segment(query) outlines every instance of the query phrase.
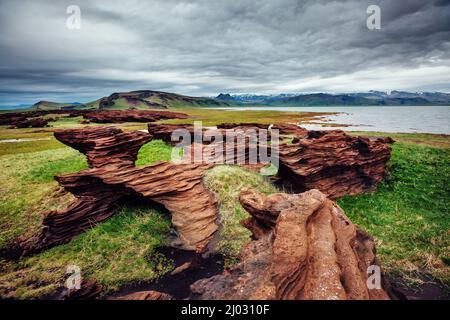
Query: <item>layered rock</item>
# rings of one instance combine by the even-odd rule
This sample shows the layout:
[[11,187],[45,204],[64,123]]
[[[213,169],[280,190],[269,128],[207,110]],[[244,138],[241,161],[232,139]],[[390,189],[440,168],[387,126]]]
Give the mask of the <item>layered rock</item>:
[[283,184],[294,191],[301,192],[311,189],[318,189],[333,199],[346,195],[353,195],[373,191],[384,176],[387,162],[390,158],[391,148],[382,139],[350,136],[341,131],[309,131],[306,136],[293,138],[292,143],[280,144],[279,149],[280,166],[278,174],[282,179]]
[[[77,198],[66,210],[47,213],[44,218],[42,231],[37,237],[21,241],[21,250],[26,254],[40,251],[55,245],[65,243],[78,234],[113,215],[122,203],[130,200],[145,199],[160,203],[172,213],[172,221],[179,235],[178,245],[184,249],[204,251],[217,230],[217,210],[214,198],[203,185],[202,181],[205,171],[217,164],[226,163],[260,167],[266,163],[259,156],[250,160],[251,148],[267,147],[266,141],[250,144],[247,136],[244,140],[244,148],[239,152],[235,143],[230,150],[222,144],[231,135],[233,139],[237,130],[216,129],[212,131],[221,139],[206,143],[189,145],[181,162],[162,162],[144,167],[135,167],[134,163],[141,146],[155,137],[168,137],[168,133],[179,126],[167,125],[149,125],[149,133],[137,131],[125,132],[117,128],[101,127],[56,131],[55,136],[58,140],[86,154],[90,169],[55,177],[62,187]],[[319,189],[331,198],[373,190],[383,176],[386,162],[390,155],[390,148],[378,139],[346,136],[342,131],[322,132],[312,131],[306,136],[280,146],[280,163],[279,178],[296,190]],[[261,234],[273,227],[275,219],[268,212],[261,212],[255,235]],[[256,220],[246,221],[249,227],[253,222],[256,228]],[[200,159],[194,157],[197,149],[201,155]],[[180,126],[193,132],[191,126]]]
[[263,299],[309,300],[342,299],[356,300],[375,299],[389,299],[387,292],[387,283],[383,281],[383,287],[379,289],[369,289],[366,283],[368,266],[377,264],[373,239],[364,232],[357,229],[338,206],[318,190],[310,190],[301,194],[274,194],[269,197],[247,189],[242,191],[240,201],[252,217],[244,224],[252,231],[254,239],[242,250],[240,263],[220,275],[197,281],[191,287],[193,299],[230,299],[234,300]]
[[99,123],[112,123],[135,122],[151,122],[160,120],[165,119],[185,119],[189,117],[186,114],[178,112],[164,111],[136,110],[100,110],[83,114],[84,118],[92,122]]
[[80,172],[56,177],[61,186],[77,198],[66,210],[49,212],[44,216],[42,232],[34,238],[25,240],[20,244],[24,254],[34,253],[69,241],[75,236],[114,214],[121,203],[131,198],[146,199],[162,204],[172,215],[172,222],[178,233],[180,243],[173,243],[188,250],[204,251],[218,228],[216,223],[217,213],[216,203],[213,197],[204,187],[202,181],[205,172],[212,164],[180,163],[162,162],[144,167],[135,167],[134,163],[139,149],[143,144],[151,139],[151,135],[139,131],[123,132],[119,129],[99,127],[60,131],[55,133],[57,139],[86,154],[91,168]]
[[40,117],[50,114],[55,114],[68,115],[74,117],[91,112],[88,110],[37,110],[35,111],[13,112],[0,114],[0,125],[8,125],[12,128],[44,127],[51,121],[57,120],[50,118],[44,119]]
[[[221,137],[220,141],[225,142],[227,136],[235,135],[237,132],[241,132],[245,133],[250,131],[247,130],[252,130],[252,132],[258,132],[262,129],[267,130],[269,125],[263,125],[250,123],[236,124],[225,124],[217,125],[217,127],[202,127],[196,131],[194,125],[190,124],[162,124],[148,123],[148,131],[155,139],[159,139],[169,144],[173,145],[180,142],[175,139],[180,136],[181,130],[183,130],[190,138],[190,144],[195,142],[205,144],[210,144],[216,141],[217,136]],[[268,138],[270,138],[270,132],[268,132]],[[178,130],[178,134],[173,134],[177,132]],[[171,139],[174,137],[175,141]]]
[[86,155],[88,163],[91,168],[114,164],[122,166],[133,166],[140,148],[146,143],[152,140],[152,135],[145,132],[137,131],[122,131],[121,129],[110,127],[85,127],[87,128],[72,130],[56,130],[54,133],[55,138],[61,142],[77,150]]
[[48,120],[40,118],[30,118],[32,119],[16,120],[11,124],[10,128],[42,128],[47,126],[48,124]]
[[[197,150],[198,154],[207,155],[202,157],[203,161],[241,164],[248,165],[250,147],[264,148],[268,151],[267,156],[271,156],[272,149],[267,143],[271,138],[271,133],[274,129],[278,130],[281,138],[278,148],[279,155],[273,154],[272,160],[279,158],[278,183],[295,192],[301,192],[311,189],[318,189],[333,199],[346,195],[358,194],[375,190],[377,185],[382,179],[385,173],[387,163],[390,158],[391,150],[389,144],[394,141],[389,138],[349,136],[342,131],[309,131],[298,126],[285,124],[272,126],[268,132],[266,141],[257,141],[256,145],[250,146],[247,134],[241,158],[245,160],[238,163],[237,144],[227,149],[224,142],[233,140],[237,141],[233,136],[239,131],[246,133],[250,130],[259,133],[259,129],[266,129],[268,125],[246,124],[228,124],[217,125],[218,129],[212,129],[204,128],[195,133],[193,125],[149,124],[147,129],[156,139],[160,139],[173,145],[179,141],[172,141],[172,133],[179,129],[185,130],[190,143],[199,142],[184,152],[190,155]],[[202,140],[209,133],[210,138]],[[223,150],[221,155],[216,150]],[[256,162],[261,162],[259,157]]]

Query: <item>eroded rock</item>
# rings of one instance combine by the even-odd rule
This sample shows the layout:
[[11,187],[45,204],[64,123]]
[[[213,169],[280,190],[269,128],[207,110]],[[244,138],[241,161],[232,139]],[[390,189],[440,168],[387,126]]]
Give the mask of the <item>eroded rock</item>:
[[246,224],[252,232],[255,239],[244,248],[241,254],[241,262],[222,274],[195,282],[191,287],[193,299],[281,299],[294,300],[298,299],[313,300],[344,299],[355,300],[378,299],[389,299],[386,289],[388,284],[383,281],[383,288],[369,290],[367,284],[367,266],[377,264],[373,239],[363,231],[357,229],[353,223],[347,218],[341,208],[317,190],[310,190],[301,194],[290,195],[284,194],[277,194],[266,196],[245,188],[241,193],[240,200],[242,204],[251,215]]
[[358,136],[350,136],[339,130],[331,131],[309,131],[307,136],[297,137],[290,143],[284,143],[279,145],[279,156],[280,160],[279,175],[284,185],[296,192],[301,192],[311,189],[318,189],[333,199],[346,195],[353,195],[376,190],[376,186],[384,177],[387,163],[391,155],[391,147],[378,138],[374,139]]
[[148,133],[136,131],[126,132],[113,128],[98,127],[60,131],[55,133],[57,139],[86,154],[91,168],[76,173],[59,176],[55,178],[65,190],[72,193],[76,199],[66,210],[49,212],[44,216],[42,232],[33,238],[21,240],[23,255],[38,252],[50,247],[68,242],[75,236],[114,214],[122,203],[130,198],[146,199],[162,204],[172,215],[172,222],[178,232],[179,242],[173,244],[188,250],[204,251],[217,230],[217,208],[215,199],[206,189],[202,182],[205,171],[213,166],[213,164],[180,163],[162,162],[143,167],[135,167],[134,164],[139,148],[152,138]]

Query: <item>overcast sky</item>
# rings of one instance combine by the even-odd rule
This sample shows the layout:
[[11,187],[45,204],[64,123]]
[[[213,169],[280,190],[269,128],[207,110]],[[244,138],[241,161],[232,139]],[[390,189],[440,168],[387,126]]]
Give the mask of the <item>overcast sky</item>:
[[[86,102],[114,92],[143,89],[160,90],[198,96],[216,95],[220,92],[241,93],[351,92],[374,90],[442,91],[450,92],[450,0],[368,0],[330,1],[268,0],[174,1],[162,0],[140,1],[55,1],[33,0],[28,1],[0,0],[0,105],[33,103],[39,100],[74,101]],[[367,8],[371,3],[381,7],[381,30],[369,30],[366,26]],[[70,30],[66,27],[67,7],[76,3],[81,9],[81,30]]]

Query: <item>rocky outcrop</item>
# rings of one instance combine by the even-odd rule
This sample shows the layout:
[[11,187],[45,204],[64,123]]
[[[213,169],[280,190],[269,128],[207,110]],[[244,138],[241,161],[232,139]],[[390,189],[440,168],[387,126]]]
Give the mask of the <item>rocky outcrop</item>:
[[[193,124],[164,124],[148,123],[148,131],[155,139],[159,139],[169,144],[173,145],[179,142],[172,140],[172,134],[177,130],[184,130],[189,134],[191,143],[194,143],[196,137],[199,143],[206,144],[210,144],[215,141],[215,136],[222,136],[222,141],[226,141],[226,136],[235,134],[239,130],[245,132],[248,130],[253,130],[258,133],[260,129],[267,129],[269,125],[264,125],[248,123],[242,124],[225,124],[217,125],[217,128],[213,127],[203,127],[195,132]],[[210,136],[212,138],[204,138],[206,136]]]
[[[169,133],[179,126],[171,125],[149,125],[149,132],[131,131],[125,132],[117,128],[105,127],[88,127],[81,129],[56,131],[55,136],[58,140],[85,154],[91,169],[56,177],[56,179],[63,188],[74,195],[76,199],[66,210],[47,213],[44,218],[42,232],[34,238],[21,241],[21,247],[24,254],[41,251],[52,246],[68,242],[75,236],[89,228],[113,215],[122,203],[132,200],[150,200],[163,205],[171,212],[173,224],[177,231],[178,239],[173,244],[185,249],[201,252],[206,250],[210,241],[218,229],[216,203],[213,197],[203,185],[202,181],[205,171],[219,163],[235,163],[248,166],[250,145],[245,138],[245,147],[242,153],[238,153],[235,144],[233,150],[216,149],[223,142],[215,141],[209,143],[193,144],[186,149],[182,161],[176,163],[162,162],[144,167],[136,167],[134,163],[141,146],[155,137],[167,139]],[[390,155],[390,147],[377,139],[349,136],[340,131],[324,132],[310,131],[306,137],[295,137],[292,143],[280,145],[280,168],[277,178],[295,190],[319,189],[331,198],[373,190],[384,174],[386,162]],[[245,222],[251,228],[253,223],[256,236],[272,228],[278,215],[272,218],[270,213],[262,212],[257,224],[254,220]],[[215,129],[214,133],[218,134],[225,141],[228,135],[234,135],[236,130]],[[262,160],[258,157],[254,168],[260,168]],[[193,157],[197,149],[203,156],[199,159]],[[193,133],[191,125],[180,126]],[[257,145],[264,147],[265,141]]]
[[68,115],[74,117],[90,112],[89,110],[38,110],[36,111],[30,111],[18,112],[4,113],[0,114],[0,125],[10,125],[11,128],[43,127],[47,125],[48,122],[57,120],[50,118],[44,119],[40,117],[50,114],[61,114]]
[[205,171],[213,166],[210,164],[180,163],[161,162],[144,167],[135,167],[134,163],[140,146],[151,139],[151,135],[139,131],[123,132],[119,129],[98,127],[60,131],[54,133],[57,139],[86,154],[91,168],[80,172],[56,177],[56,179],[65,190],[72,193],[76,199],[66,210],[49,212],[44,216],[42,232],[35,237],[22,241],[21,246],[23,254],[38,252],[50,247],[68,242],[75,236],[98,223],[108,218],[116,212],[120,204],[131,199],[149,200],[162,204],[172,215],[172,222],[178,233],[178,239],[173,244],[183,248],[200,252],[204,251],[218,228],[216,223],[217,213],[216,203],[213,197],[204,187],[202,181]]
[[139,131],[122,131],[121,129],[110,127],[85,127],[87,128],[72,130],[56,130],[54,133],[55,138],[61,142],[77,150],[86,155],[89,166],[92,168],[115,164],[119,166],[133,166],[140,148],[146,143],[153,139],[151,134]]
[[244,223],[253,233],[254,240],[243,249],[240,263],[220,275],[197,281],[191,287],[193,299],[226,299],[239,300],[256,299],[317,300],[340,299],[358,300],[375,299],[390,299],[386,291],[388,284],[384,281],[381,289],[369,289],[366,283],[368,266],[377,264],[373,239],[363,231],[358,229],[345,215],[341,208],[318,190],[310,190],[301,194],[274,194],[269,197],[247,189],[242,191],[240,201],[252,217]]
[[47,126],[48,124],[48,120],[47,120],[40,118],[30,118],[32,119],[16,120],[11,123],[10,129],[11,128],[42,128]]
[[84,118],[92,122],[99,123],[112,123],[135,122],[151,122],[160,120],[165,119],[185,119],[189,117],[186,114],[178,112],[162,111],[138,110],[100,110],[83,114]]
[[373,138],[349,136],[342,131],[309,131],[306,136],[296,137],[289,143],[280,144],[279,149],[280,166],[278,174],[283,185],[296,192],[301,192],[311,189],[318,189],[333,199],[346,195],[353,195],[373,191],[384,176],[387,162],[390,158],[391,152],[390,146],[378,138]]
[[[358,194],[375,190],[377,185],[382,179],[386,170],[386,165],[390,157],[391,149],[388,144],[393,142],[391,138],[367,137],[357,137],[348,135],[341,131],[309,131],[295,125],[273,125],[267,136],[267,142],[270,141],[271,130],[276,129],[280,133],[278,183],[289,190],[296,192],[303,192],[310,189],[318,189],[333,199],[346,195]],[[221,158],[216,153],[204,158],[216,163],[216,159],[228,159],[230,154],[233,162],[237,154],[236,148],[227,152],[223,144],[228,137],[239,131],[266,129],[268,125],[249,124],[229,124],[217,125],[218,129],[204,129],[197,135],[203,135],[207,132],[214,138],[206,140],[197,139],[200,143],[192,146],[186,153],[193,152],[195,146],[201,154],[214,152],[216,145],[218,150],[225,150]],[[178,129],[185,129],[193,144],[195,134],[193,125],[153,124],[148,124],[148,130],[156,139],[160,139],[173,145],[179,141],[171,141],[171,134]],[[249,148],[247,139],[243,158],[247,161]],[[265,141],[258,141],[258,148],[268,146]],[[221,136],[220,140],[216,140],[215,136]],[[269,156],[271,148],[267,148]]]
[[280,135],[292,135],[298,138],[306,137],[308,134],[308,130],[301,127],[297,125],[291,124],[277,124],[273,126],[272,125],[272,129],[276,129],[278,130]]

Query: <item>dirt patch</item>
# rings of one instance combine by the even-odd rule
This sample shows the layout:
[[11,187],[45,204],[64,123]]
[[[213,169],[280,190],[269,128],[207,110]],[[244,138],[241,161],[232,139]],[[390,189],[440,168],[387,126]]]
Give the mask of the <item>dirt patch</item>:
[[211,277],[222,273],[224,268],[224,261],[221,255],[215,254],[206,256],[190,251],[183,250],[170,247],[162,247],[153,254],[161,254],[165,256],[167,260],[171,261],[172,265],[174,271],[162,277],[156,281],[138,284],[132,284],[126,286],[114,294],[104,297],[105,299],[118,298],[135,292],[146,291],[159,291],[170,295],[176,299],[186,299],[190,294],[190,285],[198,280]]
[[417,285],[409,285],[403,280],[399,277],[392,275],[386,275],[391,285],[392,289],[398,297],[409,300],[450,300],[450,288],[446,286],[440,282],[434,279],[430,275],[422,274],[418,276],[424,283]]

